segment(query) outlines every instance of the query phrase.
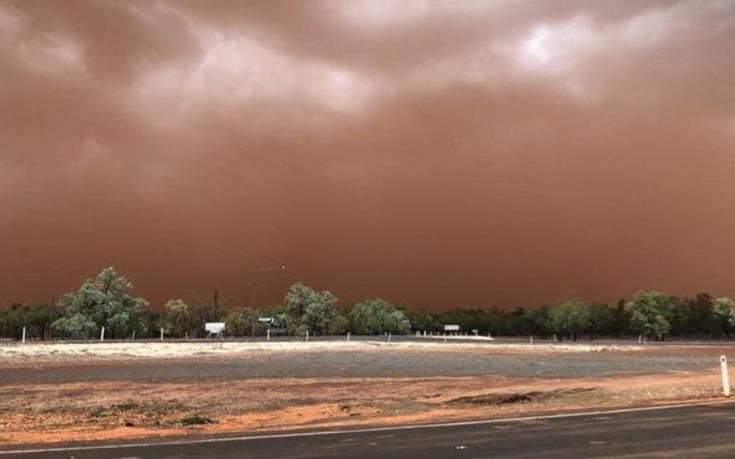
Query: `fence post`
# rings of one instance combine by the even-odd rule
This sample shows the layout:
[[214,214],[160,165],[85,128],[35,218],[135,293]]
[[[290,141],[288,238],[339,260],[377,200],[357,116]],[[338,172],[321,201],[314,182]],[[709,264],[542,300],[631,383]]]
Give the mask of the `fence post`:
[[104,325],[101,329],[100,337],[100,341],[104,341],[105,326],[104,328]]
[[22,329],[22,343],[25,343],[26,341],[26,329],[25,325]]
[[727,360],[725,355],[721,355],[720,358],[721,368],[721,372],[723,391],[724,396],[729,397],[730,395],[730,391],[729,372],[727,364]]

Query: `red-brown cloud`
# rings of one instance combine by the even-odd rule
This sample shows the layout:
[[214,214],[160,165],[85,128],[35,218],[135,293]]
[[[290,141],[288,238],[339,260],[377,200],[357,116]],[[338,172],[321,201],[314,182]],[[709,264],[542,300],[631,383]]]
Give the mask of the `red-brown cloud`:
[[611,301],[645,287],[683,295],[704,289],[719,295],[735,295],[730,273],[735,269],[733,174],[735,170],[735,58],[735,1],[628,1],[622,6],[584,1],[398,2],[116,2],[78,1],[57,3],[24,1],[0,3],[0,302],[46,299],[72,289],[104,266],[114,265],[135,282],[137,291],[158,304],[170,297],[196,297],[218,286],[232,305],[245,301],[254,268],[286,262],[287,272],[260,274],[259,304],[276,303],[289,282],[299,280],[334,291],[345,303],[373,294],[415,307],[519,305],[553,302],[572,296]]

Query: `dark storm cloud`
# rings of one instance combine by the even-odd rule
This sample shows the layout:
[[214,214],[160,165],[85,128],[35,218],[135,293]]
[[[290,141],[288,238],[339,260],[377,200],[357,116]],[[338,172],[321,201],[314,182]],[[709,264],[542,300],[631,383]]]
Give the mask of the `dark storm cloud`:
[[729,51],[735,43],[735,2],[409,2],[22,2],[0,2],[0,207],[0,255],[6,268],[0,278],[0,299],[42,299],[73,288],[80,278],[112,263],[136,282],[139,292],[158,301],[217,285],[233,298],[244,299],[252,268],[287,261],[290,271],[264,285],[263,301],[276,302],[287,282],[302,279],[348,300],[379,294],[412,306],[510,305],[554,301],[571,296],[612,300],[641,288],[659,288],[682,294],[702,289],[734,295],[727,273],[735,267],[732,173],[735,166],[735,90],[730,81],[735,65]]

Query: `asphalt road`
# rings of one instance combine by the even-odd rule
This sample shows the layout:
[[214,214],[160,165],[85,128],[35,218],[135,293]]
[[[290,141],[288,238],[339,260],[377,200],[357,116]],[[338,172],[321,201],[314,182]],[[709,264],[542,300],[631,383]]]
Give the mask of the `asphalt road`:
[[602,412],[580,415],[488,421],[427,426],[408,426],[336,432],[319,432],[189,440],[149,444],[90,446],[85,449],[54,450],[20,454],[0,448],[0,459],[6,455],[28,458],[117,458],[148,457],[289,458],[329,457],[334,458],[468,458],[495,457],[520,458],[549,457],[567,458],[572,457],[735,457],[735,403],[729,403],[615,412]]

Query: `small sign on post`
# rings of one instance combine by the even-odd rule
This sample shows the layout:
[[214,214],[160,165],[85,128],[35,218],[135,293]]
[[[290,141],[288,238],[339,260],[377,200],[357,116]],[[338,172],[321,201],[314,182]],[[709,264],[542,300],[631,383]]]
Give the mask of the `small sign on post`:
[[723,394],[724,396],[729,397],[730,395],[730,389],[729,372],[727,364],[727,360],[725,355],[721,355],[720,357]]
[[205,330],[208,334],[208,337],[217,336],[221,338],[225,329],[225,322],[215,322],[213,323],[205,323]]

